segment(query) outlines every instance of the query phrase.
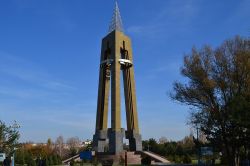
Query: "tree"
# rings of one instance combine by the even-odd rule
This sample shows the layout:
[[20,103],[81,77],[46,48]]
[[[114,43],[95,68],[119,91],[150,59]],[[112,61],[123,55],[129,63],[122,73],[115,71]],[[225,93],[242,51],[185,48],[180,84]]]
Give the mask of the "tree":
[[56,165],[60,164],[59,160],[57,155],[53,155],[52,157],[54,165]]
[[15,158],[15,162],[21,165],[25,165],[25,154],[23,150],[19,150],[19,148],[16,152]]
[[146,156],[141,159],[141,164],[146,165],[151,165],[151,163],[152,159],[148,156]]
[[14,147],[15,149],[18,145],[18,140],[20,136],[19,131],[18,132],[19,127],[16,122],[11,126],[7,126],[5,123],[0,120],[0,152],[4,152],[8,155],[11,155],[14,151]]
[[52,142],[51,138],[48,138],[47,143],[47,147],[48,151],[51,151],[52,150],[52,146],[53,142]]
[[58,154],[62,159],[63,155],[64,141],[63,136],[59,136],[56,140],[55,142],[56,148]]
[[193,156],[196,152],[194,146],[195,148],[194,142],[193,144],[192,136],[190,135],[179,141],[169,141],[162,144],[163,143],[158,143],[152,138],[148,140],[143,140],[142,142],[143,146],[143,150],[149,150],[155,153],[165,157],[169,160],[176,163],[190,163],[190,156]]
[[78,137],[72,137],[70,138],[66,141],[69,148],[72,156],[77,154],[78,151],[80,146],[81,141],[80,140]]
[[36,166],[36,164],[35,160],[34,160],[32,155],[30,155],[28,156],[27,165],[30,166]]
[[158,145],[156,140],[152,138],[150,138],[148,142],[149,150],[153,152],[157,153],[158,149]]
[[250,149],[249,143],[250,137],[250,127],[249,123],[250,113],[250,40],[239,37],[226,41],[216,49],[206,46],[199,50],[193,47],[191,54],[184,56],[184,64],[181,70],[181,74],[186,77],[188,82],[186,83],[174,82],[174,91],[170,96],[175,100],[188,105],[193,109],[191,116],[190,124],[197,128],[205,134],[209,142],[215,147],[219,148],[229,165],[239,165],[239,159],[240,149],[244,148],[246,152]]
[[160,137],[159,140],[159,144],[163,144],[168,142],[168,139],[165,137]]
[[48,159],[47,156],[44,160],[44,162],[45,166],[49,166],[50,164]]
[[51,155],[48,157],[48,161],[49,165],[54,165],[53,157]]

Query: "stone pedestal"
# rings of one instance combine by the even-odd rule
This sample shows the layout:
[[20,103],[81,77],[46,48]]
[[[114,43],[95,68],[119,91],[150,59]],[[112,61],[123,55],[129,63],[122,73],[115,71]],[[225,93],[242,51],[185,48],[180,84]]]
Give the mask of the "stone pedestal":
[[105,147],[107,147],[108,131],[106,130],[98,130],[93,137],[93,150],[97,152],[105,152]]
[[115,131],[111,129],[108,130],[109,142],[109,152],[112,154],[117,154],[123,151],[123,139],[125,136],[125,131],[123,128],[119,131]]
[[132,131],[126,131],[126,138],[129,139],[129,147],[130,151],[142,151],[142,140],[141,135],[134,130]]
[[97,154],[98,161],[104,165],[124,165],[125,163],[125,156],[127,152],[127,163],[127,164],[134,165],[140,165],[141,163],[141,155],[140,153],[132,152],[128,152],[123,151],[123,152],[118,153],[114,155],[107,153],[101,153]]

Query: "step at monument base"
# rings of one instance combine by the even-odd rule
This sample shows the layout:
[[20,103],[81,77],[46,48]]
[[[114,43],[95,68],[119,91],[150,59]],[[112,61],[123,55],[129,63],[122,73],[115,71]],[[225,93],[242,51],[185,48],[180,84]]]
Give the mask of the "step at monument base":
[[[100,153],[96,154],[96,158],[97,156],[98,161],[104,165],[111,165],[124,164],[125,162],[125,152],[121,152],[121,153],[116,154]],[[141,155],[139,153],[135,152],[127,152],[127,163],[130,164],[141,164]]]

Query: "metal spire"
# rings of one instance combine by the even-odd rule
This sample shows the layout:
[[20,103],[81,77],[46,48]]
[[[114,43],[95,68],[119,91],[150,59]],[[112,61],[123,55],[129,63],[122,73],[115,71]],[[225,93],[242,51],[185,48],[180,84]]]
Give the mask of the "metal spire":
[[115,3],[115,10],[114,8],[112,19],[109,27],[109,31],[108,32],[110,33],[115,30],[122,32],[123,32],[123,27],[122,20],[121,18],[119,9],[117,1]]

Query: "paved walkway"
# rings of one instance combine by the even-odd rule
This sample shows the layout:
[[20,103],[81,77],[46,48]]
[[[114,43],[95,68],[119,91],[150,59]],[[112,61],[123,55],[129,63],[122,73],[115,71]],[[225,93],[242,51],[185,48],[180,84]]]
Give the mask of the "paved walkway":
[[166,164],[170,163],[170,161],[163,157],[152,152],[148,151],[142,151],[142,153],[152,158],[152,159],[158,161],[156,162],[160,162]]

